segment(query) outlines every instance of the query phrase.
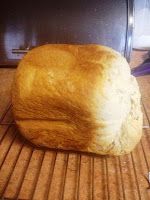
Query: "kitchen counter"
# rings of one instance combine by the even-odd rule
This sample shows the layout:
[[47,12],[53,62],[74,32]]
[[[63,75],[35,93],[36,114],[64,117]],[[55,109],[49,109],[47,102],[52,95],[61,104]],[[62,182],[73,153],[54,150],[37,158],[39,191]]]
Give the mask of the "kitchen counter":
[[[12,121],[13,119],[11,111],[11,86],[16,69],[9,68],[3,69],[1,67],[0,72],[0,152],[0,197],[3,197],[11,199],[38,199],[42,200],[49,199],[53,200],[62,199],[69,200],[76,199],[87,200],[91,199],[98,200],[102,199],[121,200],[125,199],[130,200],[146,200],[150,199],[150,190],[148,182],[146,178],[150,169],[150,129],[143,129],[143,136],[141,141],[132,153],[127,155],[118,157],[106,156],[96,156],[98,155],[61,151],[51,151],[44,149],[40,149],[33,146],[21,137]],[[142,96],[142,107],[144,115],[144,126],[150,126],[150,105],[149,101],[150,97],[150,75],[137,78]],[[146,51],[133,51],[130,66],[132,68],[143,62],[146,57]]]

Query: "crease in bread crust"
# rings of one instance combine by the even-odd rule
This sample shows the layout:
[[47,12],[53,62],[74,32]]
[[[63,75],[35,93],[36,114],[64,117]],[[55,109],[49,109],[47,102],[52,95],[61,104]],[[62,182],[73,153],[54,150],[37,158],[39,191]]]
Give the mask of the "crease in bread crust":
[[[12,96],[13,112],[16,123],[20,131],[25,137],[36,145],[67,150],[73,150],[103,154],[119,155],[129,153],[136,145],[141,138],[142,128],[142,116],[140,104],[140,93],[135,79],[130,74],[130,70],[128,65],[124,58],[118,53],[111,49],[100,45],[45,45],[34,49],[29,52],[20,63],[16,73],[12,91]],[[139,119],[135,120],[135,115]]]

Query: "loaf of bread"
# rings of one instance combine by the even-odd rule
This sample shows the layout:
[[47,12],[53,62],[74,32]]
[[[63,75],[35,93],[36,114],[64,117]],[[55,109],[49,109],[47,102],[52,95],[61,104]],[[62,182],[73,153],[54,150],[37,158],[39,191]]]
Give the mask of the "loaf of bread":
[[142,115],[140,101],[140,92],[135,78],[131,75],[129,66],[125,59],[117,52],[110,48],[98,45],[78,45],[50,44],[35,48],[27,53],[21,61],[17,69],[12,91],[12,101],[14,118],[20,132],[23,136],[36,145],[50,148],[88,152],[99,154],[121,155],[131,152],[141,138],[142,132]]

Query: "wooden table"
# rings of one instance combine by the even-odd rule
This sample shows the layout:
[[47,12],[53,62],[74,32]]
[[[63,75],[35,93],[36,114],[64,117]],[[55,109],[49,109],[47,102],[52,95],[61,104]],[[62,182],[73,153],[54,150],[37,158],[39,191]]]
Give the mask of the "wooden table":
[[[34,147],[21,137],[14,124],[11,124],[13,118],[12,117],[10,102],[11,94],[11,86],[15,70],[16,69],[0,69],[0,134],[0,198],[4,197],[10,199],[32,199],[43,200],[47,199],[54,200],[62,199],[69,200],[79,199],[84,200],[108,200],[120,200],[124,199],[129,200],[146,200],[150,199],[150,191],[148,182],[146,176],[150,170],[150,129],[143,129],[143,136],[141,141],[132,153],[127,155],[118,157],[106,156],[98,156],[86,154],[73,153],[54,151],[43,150]],[[149,101],[150,97],[150,76],[137,77],[142,95],[142,104],[144,115],[144,125],[150,125],[150,105]],[[146,52],[133,52],[131,64],[131,68],[141,63],[146,55]]]

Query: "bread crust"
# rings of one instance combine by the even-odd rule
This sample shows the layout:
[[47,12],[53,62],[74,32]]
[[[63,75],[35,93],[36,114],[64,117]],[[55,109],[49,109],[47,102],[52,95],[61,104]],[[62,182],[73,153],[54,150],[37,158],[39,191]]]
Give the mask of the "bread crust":
[[141,138],[142,132],[142,115],[140,103],[140,92],[135,78],[131,76],[129,66],[125,59],[117,52],[107,47],[96,45],[82,45],[51,44],[40,46],[28,52],[20,62],[16,73],[12,91],[12,101],[14,118],[21,134],[34,144],[51,148],[89,152],[101,154],[119,155],[129,153],[134,148]]

